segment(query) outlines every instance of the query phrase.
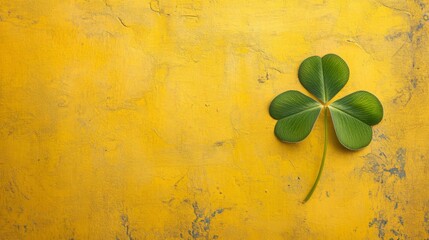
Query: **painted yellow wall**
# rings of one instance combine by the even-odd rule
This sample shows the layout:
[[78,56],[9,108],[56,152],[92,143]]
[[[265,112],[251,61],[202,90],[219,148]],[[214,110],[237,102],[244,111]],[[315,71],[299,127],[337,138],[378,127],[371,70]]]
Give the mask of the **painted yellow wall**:
[[[397,1],[391,0],[276,0],[272,1],[252,0],[162,0],[106,1],[0,0],[0,239],[429,239],[429,97],[428,93],[429,71],[429,2],[424,0]],[[306,92],[297,80],[297,69],[301,61],[310,55],[323,55],[331,52],[342,56],[350,66],[350,81],[335,99],[357,90],[367,90],[378,96],[384,106],[385,118],[374,129],[374,141],[365,149],[355,152],[344,150],[336,140],[331,124],[325,171],[312,199],[305,206],[301,202],[316,177],[323,149],[323,119],[319,118],[314,130],[306,140],[298,144],[281,144],[273,135],[274,121],[268,114],[268,105],[277,94],[292,89]]]

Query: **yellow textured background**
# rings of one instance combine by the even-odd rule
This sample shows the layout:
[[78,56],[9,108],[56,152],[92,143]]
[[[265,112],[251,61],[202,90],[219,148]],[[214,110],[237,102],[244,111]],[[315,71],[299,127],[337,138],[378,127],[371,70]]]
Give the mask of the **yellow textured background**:
[[[0,0],[0,239],[429,239],[429,233],[429,106],[428,88],[429,76],[428,1],[358,0],[349,1],[333,0],[280,1],[244,0],[238,1],[206,0],[100,1]],[[294,88],[308,94],[298,82],[297,69],[301,61],[310,55],[322,55],[333,52],[344,58],[352,71],[349,82],[335,99],[357,90],[367,90],[378,96],[384,106],[385,118],[374,129],[374,141],[365,149],[355,152],[344,150],[334,136],[331,124],[325,171],[312,199],[306,205],[300,204],[316,177],[323,149],[323,119],[319,118],[314,130],[306,140],[296,145],[280,143],[273,135],[274,121],[268,114],[268,105],[277,94]]]

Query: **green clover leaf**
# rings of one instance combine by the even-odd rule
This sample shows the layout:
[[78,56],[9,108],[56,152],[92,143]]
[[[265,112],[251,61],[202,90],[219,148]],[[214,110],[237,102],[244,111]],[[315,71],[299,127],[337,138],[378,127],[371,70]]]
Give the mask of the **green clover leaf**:
[[318,175],[312,188],[305,198],[304,203],[308,201],[312,195],[319,181],[323,168],[326,156],[327,148],[328,123],[327,110],[329,109],[336,135],[340,143],[346,148],[350,150],[358,150],[368,145],[372,139],[372,130],[371,126],[378,124],[383,118],[383,108],[379,100],[371,93],[364,91],[358,91],[344,97],[329,104],[328,103],[347,83],[349,76],[349,69],[345,61],[335,54],[328,54],[323,57],[315,56],[310,57],[304,60],[299,67],[298,76],[299,80],[303,86],[319,100],[319,102],[305,95],[298,91],[291,90],[283,93],[274,98],[269,107],[269,112],[272,118],[278,120],[274,132],[278,139],[285,142],[295,143],[303,140],[309,135],[322,109],[324,109],[324,119],[325,131],[324,150],[321,164]]

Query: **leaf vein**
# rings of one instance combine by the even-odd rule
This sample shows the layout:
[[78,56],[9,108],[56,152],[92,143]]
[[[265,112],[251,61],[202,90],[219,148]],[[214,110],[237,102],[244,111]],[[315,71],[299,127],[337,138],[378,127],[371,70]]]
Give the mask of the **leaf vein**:
[[372,126],[364,122],[358,118],[343,110],[335,107],[331,105],[328,107],[331,108],[335,110],[337,110],[353,118],[366,125],[370,126]]
[[[296,115],[307,112],[313,110],[317,108],[320,108],[321,110],[322,106],[317,106],[315,107],[311,107],[313,108],[306,109],[302,111],[292,114],[281,119],[278,120],[280,120],[288,118],[293,116]],[[319,113],[320,115],[320,112]]]

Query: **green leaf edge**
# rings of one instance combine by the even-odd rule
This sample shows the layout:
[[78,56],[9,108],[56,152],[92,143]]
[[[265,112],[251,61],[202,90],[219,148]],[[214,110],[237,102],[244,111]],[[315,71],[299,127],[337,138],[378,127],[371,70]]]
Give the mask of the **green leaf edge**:
[[[328,107],[332,106],[334,108],[344,112],[344,111],[339,109],[332,105],[334,104],[339,101],[340,101],[345,98],[353,94],[359,93],[361,92],[366,93],[372,96],[377,101],[381,108],[381,115],[379,121],[374,123],[374,124],[369,125],[371,124],[364,123],[367,124],[369,126],[374,126],[380,123],[382,120],[384,116],[384,109],[382,104],[380,100],[375,95],[370,92],[363,90],[359,90],[345,96],[341,98],[336,100],[328,105]],[[350,115],[349,113],[345,112],[346,113]]]
[[[311,95],[315,96],[317,100],[324,104],[326,104],[332,100],[344,87],[348,82],[350,77],[350,69],[346,61],[338,55],[333,53],[328,53],[321,57],[317,55],[312,56],[308,57],[302,61],[298,69],[298,79],[301,84]],[[301,69],[303,65],[304,62],[308,60],[313,58],[317,58],[319,60],[322,67],[322,71],[323,73],[323,59],[326,57],[330,57],[328,56],[333,56],[339,58],[340,62],[341,60],[345,65],[347,69],[347,79],[345,82],[343,87],[336,93],[328,99],[326,99],[326,91],[326,86],[324,76],[322,73],[323,78],[323,99],[320,98],[312,92],[312,90],[306,87],[302,80],[301,73]]]
[[[318,101],[319,105],[318,107],[315,107],[293,114],[281,119],[278,119],[274,128],[274,134],[278,140],[282,141],[280,142],[291,143],[299,143],[305,140],[310,134],[313,130],[318,118],[319,118],[322,108],[323,110],[323,105],[321,105]],[[311,127],[311,128],[308,134],[304,136],[301,140],[293,142],[291,141],[287,141],[282,139],[277,135],[276,131],[276,127],[279,121],[292,116],[298,114],[302,113],[306,111],[316,109],[314,108],[319,108],[319,111],[315,120]]]
[[[271,102],[269,108],[269,113],[271,117],[272,118],[278,121],[279,120],[283,119],[290,116],[300,113],[304,111],[298,112],[297,112],[288,116],[280,118],[277,118],[274,113],[273,108],[274,108],[273,103],[284,94],[289,93],[298,93],[310,100],[312,100],[317,106],[321,106],[321,103],[318,101],[308,96],[297,90],[288,90],[286,91],[281,93],[276,96]],[[308,110],[310,109],[305,109]],[[313,109],[312,107],[311,109]]]
[[[370,141],[365,145],[359,148],[351,148],[345,145],[340,139],[337,134],[337,129],[336,131],[335,126],[333,127],[337,139],[343,147],[344,147],[349,150],[356,151],[360,150],[366,147],[372,142],[373,136],[372,126],[374,126],[381,122],[384,116],[384,110],[383,105],[382,105],[380,100],[373,94],[367,91],[361,90],[354,92],[343,97],[335,101],[327,106],[328,107],[330,112],[331,118],[332,123],[333,123],[333,119],[331,111],[331,108],[335,108],[333,109],[343,112],[348,115],[356,119],[371,128],[371,134]],[[331,105],[334,103],[350,95],[359,92],[365,92],[371,95],[377,100],[381,107],[382,113],[381,111],[381,116],[380,120],[376,123],[372,125],[370,125],[361,121],[360,119],[356,118],[348,113],[344,111],[333,106]]]
[[[370,127],[371,129],[371,134],[370,141],[365,145],[359,148],[352,148],[343,143],[340,139],[337,134],[337,129],[336,131],[335,126],[333,127],[334,129],[335,134],[337,139],[343,147],[344,147],[349,150],[356,151],[362,149],[366,147],[371,143],[373,136],[372,126],[369,125],[354,117],[347,113],[346,114],[356,119],[366,125]],[[331,108],[333,108],[338,111],[342,112],[346,113],[345,112],[341,110],[334,107],[328,106],[330,112],[332,124],[333,122],[331,110]]]

